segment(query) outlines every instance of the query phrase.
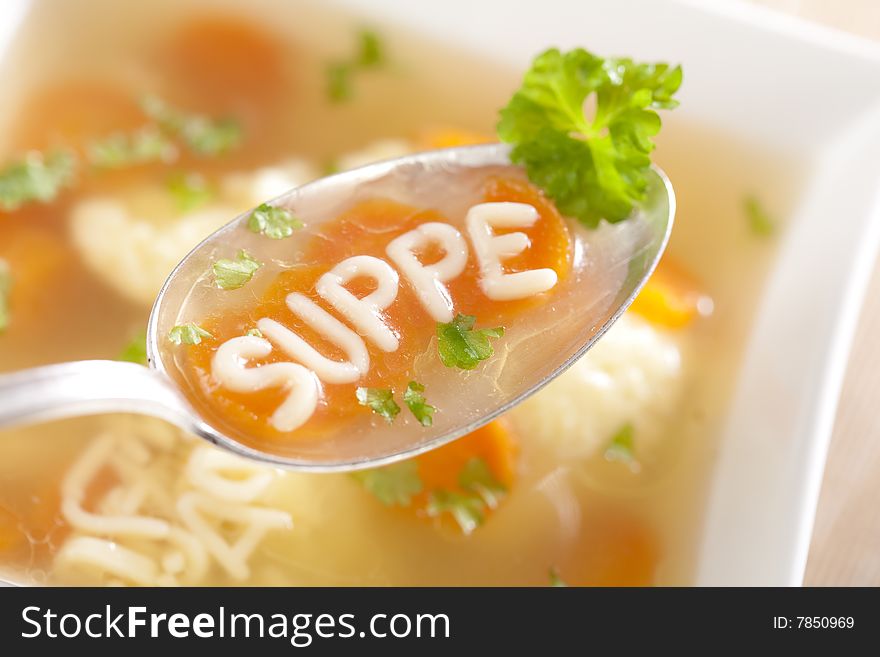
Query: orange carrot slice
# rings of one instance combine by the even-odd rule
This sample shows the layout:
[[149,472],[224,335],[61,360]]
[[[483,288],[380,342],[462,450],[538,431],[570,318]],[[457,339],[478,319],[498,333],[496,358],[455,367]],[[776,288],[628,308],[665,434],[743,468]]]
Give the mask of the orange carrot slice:
[[632,311],[640,315],[652,323],[667,328],[677,329],[689,325],[697,316],[711,312],[711,300],[703,291],[696,279],[674,260],[667,255],[660,263],[654,273],[631,306]]

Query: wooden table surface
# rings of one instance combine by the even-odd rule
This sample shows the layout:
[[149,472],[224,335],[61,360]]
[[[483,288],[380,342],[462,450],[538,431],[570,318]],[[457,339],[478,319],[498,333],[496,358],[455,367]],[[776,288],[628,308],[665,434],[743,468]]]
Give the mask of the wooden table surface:
[[[817,586],[830,585],[880,586],[880,419],[878,392],[880,388],[880,264],[877,263],[870,284],[848,366],[837,415],[817,514],[804,584]],[[752,0],[757,4],[880,41],[880,0]]]

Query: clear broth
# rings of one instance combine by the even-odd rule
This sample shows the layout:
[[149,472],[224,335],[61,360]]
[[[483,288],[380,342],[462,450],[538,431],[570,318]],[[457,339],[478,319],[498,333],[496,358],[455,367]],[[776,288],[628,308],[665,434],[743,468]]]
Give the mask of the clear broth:
[[[635,478],[612,469],[600,458],[573,471],[523,444],[517,489],[486,525],[466,539],[385,509],[345,476],[317,475],[308,485],[309,504],[301,503],[303,479],[293,477],[272,489],[278,508],[293,507],[295,530],[270,536],[254,560],[253,584],[546,585],[548,566],[557,567],[570,584],[617,583],[687,584],[691,582],[705,492],[718,435],[762,284],[773,258],[773,244],[751,236],[741,209],[744,195],[757,190],[768,207],[783,216],[799,175],[791,160],[680,117],[669,117],[656,157],[675,184],[679,206],[670,252],[700,279],[715,302],[715,313],[692,328],[687,343],[685,400],[657,461]],[[392,65],[386,70],[357,78],[357,97],[345,106],[329,106],[324,98],[323,75],[327,58],[346,56],[353,47],[356,20],[308,3],[250,2],[243,20],[261,23],[279,45],[278,87],[269,96],[271,109],[240,103],[206,84],[193,86],[167,62],[167,38],[190,16],[205,16],[204,3],[159,2],[122,5],[104,0],[74,3],[37,2],[2,69],[8,103],[0,120],[0,153],[5,161],[27,147],[43,148],[56,142],[57,98],[46,91],[89,82],[124,98],[152,90],[180,105],[214,113],[243,111],[250,136],[240,154],[203,165],[213,174],[271,162],[291,152],[323,162],[377,138],[411,135],[426,126],[445,125],[491,134],[497,110],[516,86],[520,73],[413,36],[383,29]],[[84,267],[67,238],[67,215],[74,200],[90,193],[111,191],[166,173],[148,169],[91,180],[51,205],[30,207],[0,219],[43,231],[61,246],[58,267],[0,339],[0,371],[66,360],[116,357],[132,335],[144,325],[150,309],[123,299]],[[109,418],[85,418],[4,432],[0,437],[0,505],[35,524],[66,468]],[[0,575],[19,582],[52,582],[51,554],[66,532],[61,518],[45,518],[26,549],[3,557]],[[578,511],[577,527],[554,516],[545,491],[561,478]],[[638,554],[630,561],[615,558],[630,531],[640,532]],[[245,13],[240,4],[211,3],[231,12]],[[278,11],[297,20],[272,20]],[[210,583],[229,583],[219,574]]]

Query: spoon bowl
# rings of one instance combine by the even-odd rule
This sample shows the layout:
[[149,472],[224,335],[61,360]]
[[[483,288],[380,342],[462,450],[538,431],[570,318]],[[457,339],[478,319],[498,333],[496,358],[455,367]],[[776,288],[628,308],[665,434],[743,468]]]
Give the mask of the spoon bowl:
[[[247,212],[206,238],[185,257],[167,279],[153,307],[147,331],[147,351],[150,370],[128,364],[92,361],[37,368],[0,377],[0,425],[87,413],[129,411],[158,415],[213,443],[245,457],[287,469],[315,471],[339,471],[373,467],[417,455],[479,428],[543,387],[585,353],[629,306],[658,262],[666,246],[673,223],[675,200],[670,182],[658,168],[650,171],[646,202],[627,221],[588,229],[573,221],[567,221],[574,238],[573,267],[544,302],[507,327],[494,356],[472,371],[444,368],[436,357],[416,363],[419,381],[430,391],[429,402],[438,408],[432,427],[423,427],[407,413],[401,413],[392,425],[372,414],[326,439],[257,444],[207,410],[193,411],[191,382],[183,375],[182,349],[166,339],[172,326],[200,320],[210,307],[251,303],[281,270],[306,263],[305,242],[321,235],[322,226],[359,201],[380,197],[420,208],[436,209],[455,226],[491,177],[523,175],[522,169],[510,163],[506,145],[483,145],[428,152],[378,163],[324,178],[293,190],[268,203],[292,211],[306,226],[287,239],[270,240],[247,229]],[[233,291],[216,289],[210,274],[213,261],[232,257],[242,248],[266,264],[248,285]]]

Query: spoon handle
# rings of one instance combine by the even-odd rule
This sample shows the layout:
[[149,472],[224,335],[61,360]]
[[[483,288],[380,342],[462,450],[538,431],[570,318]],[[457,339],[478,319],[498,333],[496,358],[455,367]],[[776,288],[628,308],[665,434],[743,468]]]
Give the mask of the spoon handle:
[[138,413],[158,417],[189,431],[196,429],[198,423],[187,403],[169,380],[162,374],[143,366],[132,363],[104,360],[88,360],[50,365],[0,375],[0,428],[70,417],[106,413]]

